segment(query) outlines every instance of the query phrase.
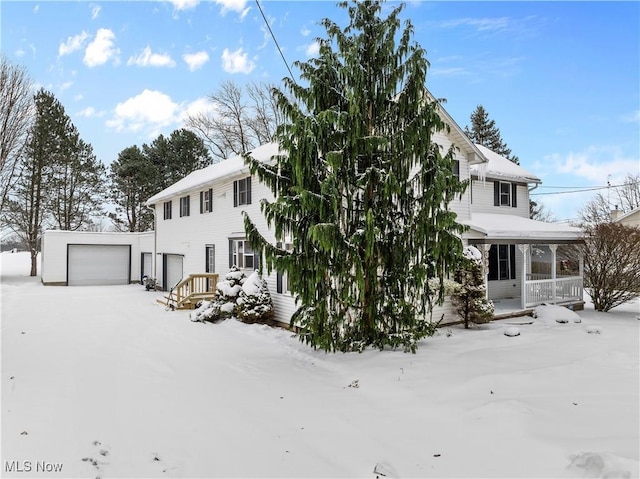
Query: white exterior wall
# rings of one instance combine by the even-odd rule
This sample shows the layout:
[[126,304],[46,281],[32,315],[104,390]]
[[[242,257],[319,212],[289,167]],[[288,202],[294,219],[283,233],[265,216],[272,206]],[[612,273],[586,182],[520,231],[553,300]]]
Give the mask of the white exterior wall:
[[472,184],[473,189],[470,208],[472,213],[490,213],[511,215],[529,218],[529,192],[526,184],[517,184],[517,207],[505,206],[494,206],[494,181],[501,181],[487,178],[485,182],[474,177]]
[[[251,182],[251,204],[234,207],[233,182],[246,177],[247,173],[241,174],[203,186],[199,189],[186,192],[172,198],[172,219],[164,221],[164,201],[160,201],[155,205],[157,234],[156,277],[161,284],[163,276],[162,266],[162,254],[179,254],[184,256],[183,269],[185,276],[205,272],[205,245],[215,245],[215,272],[221,281],[229,270],[229,239],[232,235],[237,238],[244,235],[244,224],[242,212],[246,211],[264,237],[275,244],[275,236],[267,226],[266,221],[260,210],[260,203],[263,198],[272,200],[273,196],[267,186],[259,182],[257,177],[253,176]],[[264,267],[264,276],[273,300],[276,320],[287,324],[295,309],[293,298],[288,294],[280,294],[276,292],[276,271],[268,276]],[[213,189],[212,212],[200,213],[200,191]],[[179,198],[190,195],[190,215],[185,217],[179,215]],[[254,271],[246,268],[244,271],[247,276]]]
[[68,244],[102,245],[131,245],[130,282],[139,282],[141,273],[141,252],[151,252],[153,248],[153,233],[122,233],[100,232],[88,232],[49,230],[44,233],[42,241],[41,268],[41,280],[43,284],[66,285],[67,281],[67,266]]
[[[465,220],[469,220],[471,211],[470,208],[470,198],[471,192],[470,185],[460,199],[455,199],[449,204],[450,209],[456,213],[458,217],[458,221]],[[464,152],[460,150],[456,150],[455,157],[460,163],[460,180],[463,181],[470,178],[470,171],[468,159]],[[437,144],[441,146],[443,154],[446,153],[452,144],[451,140],[442,132],[434,133],[433,139]]]

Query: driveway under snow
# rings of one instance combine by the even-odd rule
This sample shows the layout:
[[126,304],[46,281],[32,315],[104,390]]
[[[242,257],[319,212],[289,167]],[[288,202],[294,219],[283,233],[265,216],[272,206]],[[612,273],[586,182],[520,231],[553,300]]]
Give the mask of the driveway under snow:
[[[168,312],[154,302],[160,293],[146,292],[142,286],[45,287],[28,274],[27,254],[1,254],[2,282],[2,477],[506,477],[637,477],[639,472],[639,302],[602,314],[589,309],[577,315],[554,307],[540,308],[540,317],[501,321],[467,331],[459,327],[446,328],[420,344],[418,354],[371,350],[358,354],[327,354],[307,348],[287,331],[229,320],[218,325],[189,322],[187,311]],[[513,327],[521,334],[510,338],[503,333]],[[566,324],[554,320],[567,317]]]

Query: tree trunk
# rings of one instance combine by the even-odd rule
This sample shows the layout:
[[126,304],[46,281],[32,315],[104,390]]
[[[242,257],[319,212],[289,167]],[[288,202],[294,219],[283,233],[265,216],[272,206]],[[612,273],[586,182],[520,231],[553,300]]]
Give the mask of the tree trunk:
[[30,276],[32,277],[37,276],[37,253],[38,255],[37,249],[33,248],[31,248],[31,265]]

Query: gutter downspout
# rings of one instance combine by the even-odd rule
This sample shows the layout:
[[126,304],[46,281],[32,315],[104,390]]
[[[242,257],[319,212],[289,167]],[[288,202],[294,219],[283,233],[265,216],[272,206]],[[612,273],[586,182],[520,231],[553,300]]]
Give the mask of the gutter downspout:
[[155,203],[154,205],[144,205],[153,212],[154,221],[153,222],[153,240],[152,263],[152,272],[151,277],[152,275],[153,280],[156,280],[156,265],[157,261],[156,257],[157,253],[157,219],[155,207]]

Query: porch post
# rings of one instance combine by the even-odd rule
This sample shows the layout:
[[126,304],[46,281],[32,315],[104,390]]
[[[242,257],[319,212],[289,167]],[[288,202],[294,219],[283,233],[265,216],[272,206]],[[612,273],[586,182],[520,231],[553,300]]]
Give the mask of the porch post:
[[521,309],[525,309],[526,305],[527,293],[527,273],[528,275],[527,266],[527,257],[529,253],[529,244],[519,244],[518,247],[523,255],[523,261],[521,283]]
[[584,256],[582,252],[583,251],[580,251],[579,256],[579,274],[582,281],[582,286],[579,293],[580,299],[582,301],[584,301]]
[[550,244],[549,247],[551,251],[551,267],[552,289],[552,301],[554,305],[556,302],[556,253],[558,245],[556,244]]
[[482,264],[483,268],[483,272],[485,291],[485,299],[489,300],[488,284],[489,264],[489,252],[491,245],[489,244],[480,244],[480,250],[482,254],[483,258]]

